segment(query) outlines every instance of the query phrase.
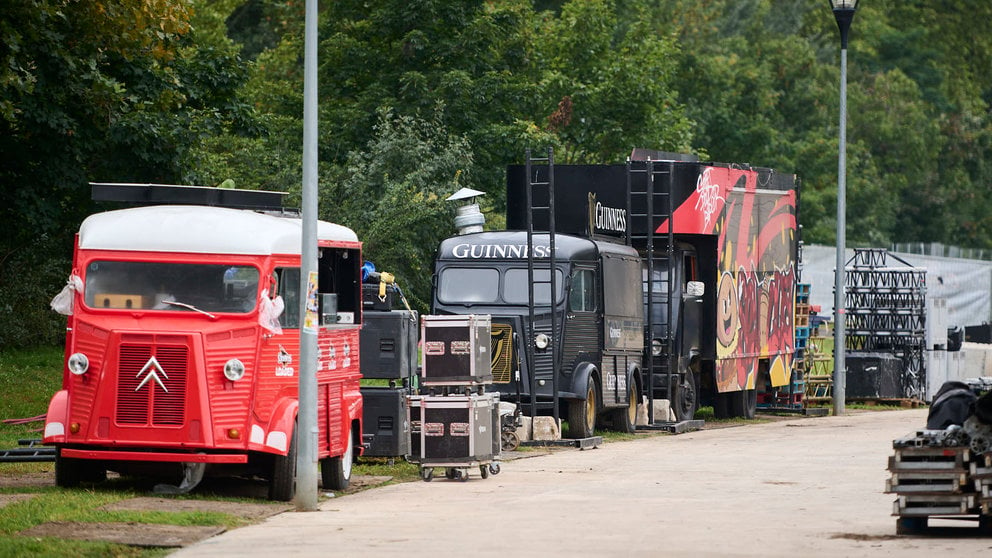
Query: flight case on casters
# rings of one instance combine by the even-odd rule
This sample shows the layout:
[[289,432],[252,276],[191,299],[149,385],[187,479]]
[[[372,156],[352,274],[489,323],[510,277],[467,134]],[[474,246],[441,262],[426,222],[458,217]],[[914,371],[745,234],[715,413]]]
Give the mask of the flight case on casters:
[[498,473],[501,448],[498,393],[491,392],[483,394],[436,396],[422,396],[410,405],[412,423],[414,417],[420,418],[416,436],[420,439],[410,444],[412,451],[418,451],[420,455],[413,455],[411,460],[420,464],[422,477],[426,482],[432,480],[434,468],[444,468],[446,478],[468,480],[468,468],[478,467],[482,478]]
[[487,315],[431,315],[422,317],[421,336],[423,343],[423,362],[421,384],[425,386],[474,386],[492,383],[491,348],[491,317]]

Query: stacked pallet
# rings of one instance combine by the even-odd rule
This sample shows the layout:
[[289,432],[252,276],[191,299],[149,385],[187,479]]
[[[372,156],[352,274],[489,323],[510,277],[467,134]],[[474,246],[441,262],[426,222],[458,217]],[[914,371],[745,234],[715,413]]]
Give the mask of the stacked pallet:
[[981,529],[988,529],[989,510],[992,499],[992,453],[977,454],[970,449],[968,437],[959,429],[944,430],[922,430],[893,441],[894,453],[889,459],[888,470],[892,476],[886,480],[885,492],[898,495],[893,504],[893,515],[897,517],[896,531],[900,534],[918,533],[927,527],[930,518],[977,520]]

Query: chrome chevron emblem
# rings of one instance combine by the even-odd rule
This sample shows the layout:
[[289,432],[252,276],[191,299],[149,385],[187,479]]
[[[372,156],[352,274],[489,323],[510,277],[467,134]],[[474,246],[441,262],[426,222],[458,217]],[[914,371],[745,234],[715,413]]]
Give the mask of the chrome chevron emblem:
[[167,379],[169,377],[153,355],[137,374],[136,378],[144,377],[134,391],[139,391],[152,378],[160,386],[162,390],[169,393],[161,378]]

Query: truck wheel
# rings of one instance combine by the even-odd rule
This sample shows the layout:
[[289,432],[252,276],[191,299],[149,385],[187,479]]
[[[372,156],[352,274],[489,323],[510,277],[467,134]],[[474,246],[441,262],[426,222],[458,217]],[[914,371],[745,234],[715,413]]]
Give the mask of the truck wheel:
[[596,417],[596,413],[598,408],[596,383],[594,379],[590,378],[586,392],[586,401],[570,401],[568,407],[568,413],[569,427],[568,436],[572,438],[587,438],[593,436],[595,427]]
[[297,447],[297,427],[294,423],[289,450],[286,456],[278,455],[274,457],[273,468],[269,486],[269,499],[276,501],[289,501],[295,496],[296,482]]
[[347,488],[350,482],[353,459],[353,442],[351,429],[349,427],[345,454],[341,456],[329,457],[322,460],[321,468],[322,482],[325,489],[336,490],[343,490]]
[[757,403],[757,392],[754,388],[750,390],[742,390],[738,392],[731,392],[727,394],[730,396],[730,409],[732,417],[739,417],[747,419],[755,419]]
[[698,393],[694,375],[691,371],[686,373],[683,377],[677,384],[673,385],[673,392],[671,400],[671,406],[675,416],[676,421],[692,420],[695,412],[698,406]]
[[616,431],[627,433],[634,433],[636,429],[637,406],[639,402],[638,392],[635,386],[631,385],[628,396],[628,402],[627,406],[616,410],[613,415],[613,424]]

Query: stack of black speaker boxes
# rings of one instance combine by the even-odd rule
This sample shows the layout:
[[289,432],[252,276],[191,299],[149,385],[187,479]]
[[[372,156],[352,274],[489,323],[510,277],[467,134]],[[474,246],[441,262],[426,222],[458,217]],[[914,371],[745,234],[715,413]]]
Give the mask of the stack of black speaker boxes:
[[423,316],[421,323],[421,335],[423,362],[419,376],[420,394],[410,396],[408,408],[411,435],[409,460],[420,464],[422,478],[426,481],[432,480],[435,468],[444,469],[446,478],[467,480],[469,468],[478,467],[482,478],[498,473],[501,444],[498,392],[486,392],[486,386],[492,384],[491,347],[491,320],[489,315]]
[[411,383],[415,378],[418,356],[418,314],[413,310],[393,310],[392,301],[393,293],[391,287],[386,297],[378,297],[378,285],[363,285],[363,325],[360,335],[360,362],[364,380],[380,380],[379,385],[365,385],[360,388],[363,398],[363,441],[366,445],[365,456],[374,457],[403,457],[408,454],[410,441],[408,416],[406,410],[406,397],[414,387]]

